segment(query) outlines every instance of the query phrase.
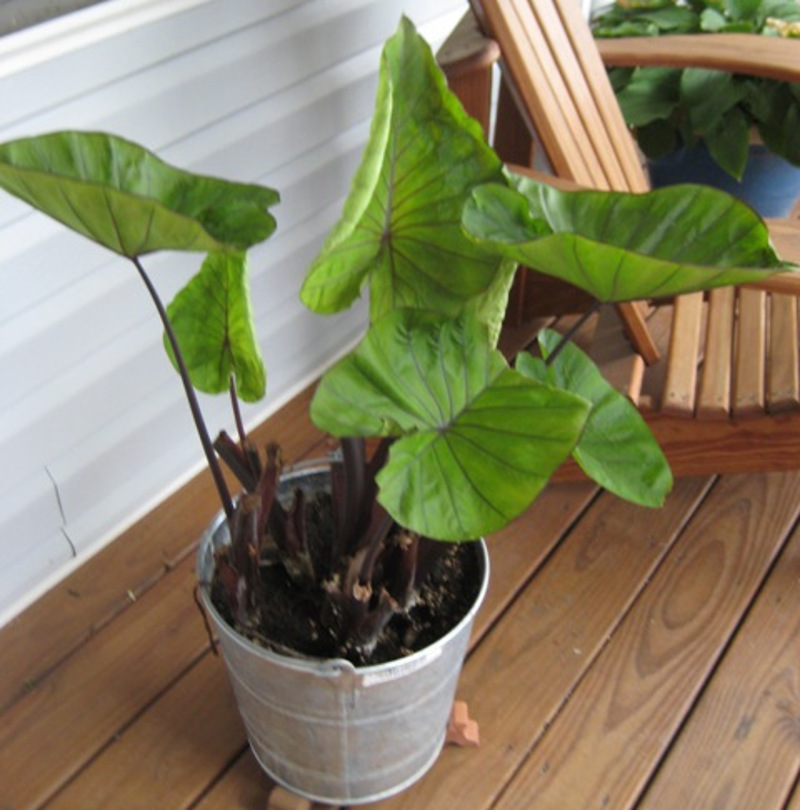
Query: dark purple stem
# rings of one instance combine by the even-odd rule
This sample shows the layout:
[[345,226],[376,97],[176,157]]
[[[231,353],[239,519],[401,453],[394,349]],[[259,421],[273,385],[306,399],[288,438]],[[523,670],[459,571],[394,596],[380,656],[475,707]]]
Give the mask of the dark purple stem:
[[564,334],[559,342],[545,360],[545,366],[551,366],[557,357],[570,340],[594,313],[602,306],[603,302],[595,300],[585,313],[583,313],[573,326]]
[[133,256],[132,260],[150,295],[161,319],[166,335],[173,352],[195,426],[224,511],[230,523],[234,510],[232,499],[223,475],[221,466],[216,456],[186,365],[175,334],[163,304],[155,288],[138,258]]

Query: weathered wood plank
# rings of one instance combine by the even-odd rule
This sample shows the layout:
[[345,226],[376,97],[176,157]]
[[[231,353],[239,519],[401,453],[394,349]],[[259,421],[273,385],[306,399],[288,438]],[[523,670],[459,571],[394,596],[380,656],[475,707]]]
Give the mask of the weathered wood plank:
[[192,595],[195,581],[192,560],[187,558],[120,617],[85,643],[78,652],[42,679],[36,689],[5,712],[0,729],[0,760],[7,771],[2,781],[3,806],[19,810],[39,807],[101,750],[106,744],[208,649],[208,639]]
[[[58,585],[0,631],[0,644],[5,652],[0,677],[0,710],[4,709],[35,685],[39,679],[129,605],[193,549],[204,528],[218,509],[216,494],[208,474],[202,473],[150,512],[94,558]],[[253,438],[258,446],[268,439],[279,437],[288,459],[300,458],[322,441],[322,435],[310,422],[307,409],[313,390],[310,386],[253,432]]]
[[489,807],[580,678],[585,674],[628,606],[650,576],[706,490],[707,481],[696,479],[681,480],[663,510],[648,512],[605,495],[596,502],[467,661],[458,692],[481,727],[481,749],[446,749],[429,775],[399,797],[367,807],[383,810],[428,807],[457,807],[461,810]]
[[191,810],[338,810],[338,808],[313,802],[295,795],[284,789],[277,789],[274,784],[265,774],[248,748],[236,761],[221,779]]
[[113,807],[135,810],[185,808],[202,795],[243,749],[245,737],[222,660],[208,654],[170,689],[136,722],[119,734],[97,758],[47,806],[48,810],[106,810]]
[[714,676],[640,806],[641,810],[673,807],[723,810],[782,809],[800,772],[800,590],[797,577],[800,570],[800,533],[796,531]]
[[[791,798],[784,809],[785,810],[800,810],[800,780],[798,783]],[[798,774],[798,778],[800,779],[800,774]]]
[[[13,695],[12,680],[25,671],[42,673],[21,701],[9,702],[0,733],[0,754],[10,770],[2,792],[18,807],[35,807],[82,767],[116,732],[146,706],[207,647],[207,640],[191,594],[194,584],[193,560],[188,556],[217,505],[206,475],[198,477],[49,595],[7,629],[15,655],[4,662],[2,679],[6,694]],[[307,413],[309,390],[252,434],[258,443],[279,434],[291,460],[319,446],[322,435],[309,424]],[[162,543],[180,552],[181,561],[165,564],[137,590],[141,596],[133,605],[127,595],[119,609],[105,616],[127,574],[142,572],[141,562],[125,541],[130,538],[151,562]],[[49,613],[54,611],[53,622],[79,648],[75,654],[60,657],[60,667],[52,664],[62,638],[55,639],[56,653],[52,648],[54,627],[39,627]],[[75,730],[68,735],[51,735],[52,725]],[[86,586],[86,602],[75,596]]]
[[537,569],[567,533],[572,524],[577,521],[599,491],[596,486],[585,483],[563,483],[548,487],[523,516],[488,539],[490,562],[490,582],[484,603],[475,619],[470,643],[474,647],[487,631],[502,618],[504,612]]
[[223,777],[192,810],[266,810],[268,795],[274,784],[266,775],[248,748],[236,761]]
[[[723,479],[711,493],[698,519],[694,520],[653,577],[653,581],[614,634],[597,663],[576,688],[554,725],[549,729],[495,807],[499,810],[522,807],[527,797],[535,796],[537,810],[561,810],[565,807],[612,807],[619,810],[633,806],[688,712],[756,592],[797,517],[800,498],[800,473],[783,476],[733,477]],[[668,802],[658,807],[679,807],[684,805]],[[769,806],[758,803],[760,810],[769,810]]]

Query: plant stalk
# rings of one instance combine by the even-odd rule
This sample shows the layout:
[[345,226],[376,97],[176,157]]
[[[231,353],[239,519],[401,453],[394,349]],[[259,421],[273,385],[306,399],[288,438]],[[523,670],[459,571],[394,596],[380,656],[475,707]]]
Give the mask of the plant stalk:
[[231,373],[229,383],[229,394],[231,402],[231,406],[234,417],[239,443],[243,452],[246,452],[246,437],[239,401],[235,377]]
[[149,293],[158,313],[174,355],[195,426],[225,514],[230,524],[234,513],[234,506],[202,414],[196,394],[191,382],[187,368],[175,334],[163,304],[156,290],[138,257],[133,257],[132,260]]
[[258,455],[248,443],[242,416],[235,375],[231,372],[229,383],[229,393],[231,405],[231,409],[233,414],[238,437],[238,441],[242,456],[245,464],[249,470],[250,474],[254,481],[258,480],[262,471]]
[[546,366],[551,366],[557,357],[570,340],[594,313],[599,310],[603,302],[596,300],[564,334],[559,342],[544,361]]

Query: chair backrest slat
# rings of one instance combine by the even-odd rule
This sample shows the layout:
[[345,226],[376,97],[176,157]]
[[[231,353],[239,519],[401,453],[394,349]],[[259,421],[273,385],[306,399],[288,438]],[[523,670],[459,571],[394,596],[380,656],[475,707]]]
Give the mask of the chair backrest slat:
[[528,114],[555,172],[582,185],[624,191],[643,191],[648,189],[648,182],[620,112],[590,31],[576,0],[471,0],[474,9],[488,31],[500,43],[504,67],[508,78]]
[[556,8],[560,15],[560,28],[568,35],[571,48],[569,54],[579,65],[578,74],[589,84],[592,103],[604,125],[604,132],[612,145],[614,158],[618,162],[626,183],[622,190],[640,192],[648,190],[650,186],[633,139],[619,107],[605,68],[588,25],[582,14],[580,3],[569,0],[556,0],[543,3],[541,8]]

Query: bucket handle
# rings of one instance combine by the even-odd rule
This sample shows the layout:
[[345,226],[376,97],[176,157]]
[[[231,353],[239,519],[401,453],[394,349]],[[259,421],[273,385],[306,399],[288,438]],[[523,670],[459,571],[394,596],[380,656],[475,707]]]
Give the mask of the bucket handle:
[[195,604],[202,618],[212,652],[215,656],[219,656],[217,640],[214,636],[210,622],[199,595],[199,589],[202,587],[208,587],[211,583],[197,583],[193,590],[193,596]]

